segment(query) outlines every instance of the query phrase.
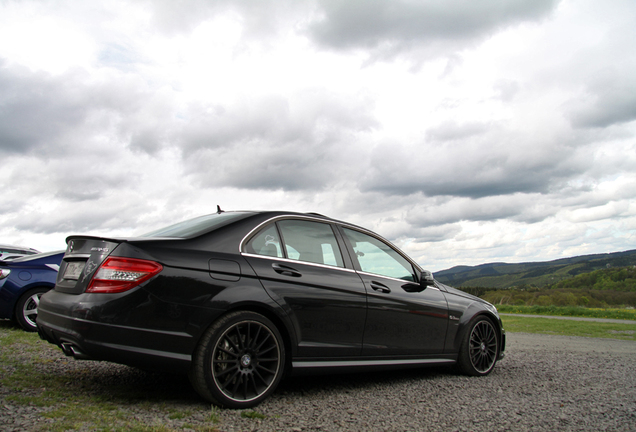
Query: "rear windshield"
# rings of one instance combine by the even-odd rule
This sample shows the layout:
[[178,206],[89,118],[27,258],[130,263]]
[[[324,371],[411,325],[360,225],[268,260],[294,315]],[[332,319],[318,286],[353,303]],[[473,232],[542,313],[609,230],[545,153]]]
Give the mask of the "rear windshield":
[[213,230],[250,216],[253,213],[247,212],[223,212],[199,217],[181,222],[176,224],[141,235],[140,237],[165,237],[190,238]]

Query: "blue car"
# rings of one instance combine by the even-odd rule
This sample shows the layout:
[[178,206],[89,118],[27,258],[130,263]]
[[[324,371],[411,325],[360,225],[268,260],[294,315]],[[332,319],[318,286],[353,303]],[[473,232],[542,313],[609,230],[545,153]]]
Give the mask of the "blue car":
[[65,251],[57,251],[26,256],[6,261],[0,260],[0,318],[8,318],[14,320],[26,331],[33,332],[37,330],[36,323],[38,305],[41,295],[55,286],[60,264]]

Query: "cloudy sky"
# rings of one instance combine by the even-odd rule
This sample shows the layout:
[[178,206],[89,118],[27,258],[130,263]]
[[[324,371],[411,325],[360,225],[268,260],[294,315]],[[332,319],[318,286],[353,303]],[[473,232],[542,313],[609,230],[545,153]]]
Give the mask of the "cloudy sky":
[[134,235],[215,210],[270,209],[316,212],[369,227],[399,245],[425,268],[435,271],[462,264],[538,261],[636,248],[636,3],[632,0],[258,0],[0,1],[0,243],[20,244],[46,251],[64,248],[67,234]]

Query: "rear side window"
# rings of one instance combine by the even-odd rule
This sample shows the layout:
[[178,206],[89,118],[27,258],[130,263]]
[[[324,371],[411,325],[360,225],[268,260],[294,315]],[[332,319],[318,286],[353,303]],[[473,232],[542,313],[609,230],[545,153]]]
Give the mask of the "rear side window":
[[284,257],[278,232],[275,225],[273,224],[261,230],[249,241],[245,247],[246,252],[255,254],[281,258]]
[[317,222],[302,220],[283,220],[278,223],[285,246],[288,258],[295,260],[340,267],[344,267],[342,256],[333,231],[331,225]]
[[245,246],[245,252],[261,255],[339,267],[344,267],[342,255],[331,225],[323,223],[304,220],[282,220],[259,231]]

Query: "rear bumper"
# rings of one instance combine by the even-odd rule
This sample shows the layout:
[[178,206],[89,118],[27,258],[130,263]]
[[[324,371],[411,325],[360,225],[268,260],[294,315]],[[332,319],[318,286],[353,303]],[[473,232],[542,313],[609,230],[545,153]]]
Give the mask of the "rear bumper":
[[41,338],[60,347],[65,353],[78,359],[104,360],[149,369],[173,371],[188,371],[192,353],[196,344],[197,326],[190,324],[187,318],[192,315],[186,311],[177,319],[169,318],[165,312],[166,304],[149,296],[141,290],[134,295],[123,296],[86,294],[74,295],[60,293],[53,290],[42,296],[38,309],[37,328]]
[[[148,369],[182,372],[188,372],[192,355],[168,350],[161,348],[189,345],[183,342],[191,341],[192,337],[185,333],[150,331],[141,329],[93,322],[76,318],[71,318],[45,311],[39,311],[37,323],[39,336],[43,339],[60,347],[66,355],[82,360],[103,360]],[[132,340],[136,341],[135,345],[125,343]],[[100,340],[91,339],[91,335],[97,336]],[[139,341],[147,341],[141,345]]]

